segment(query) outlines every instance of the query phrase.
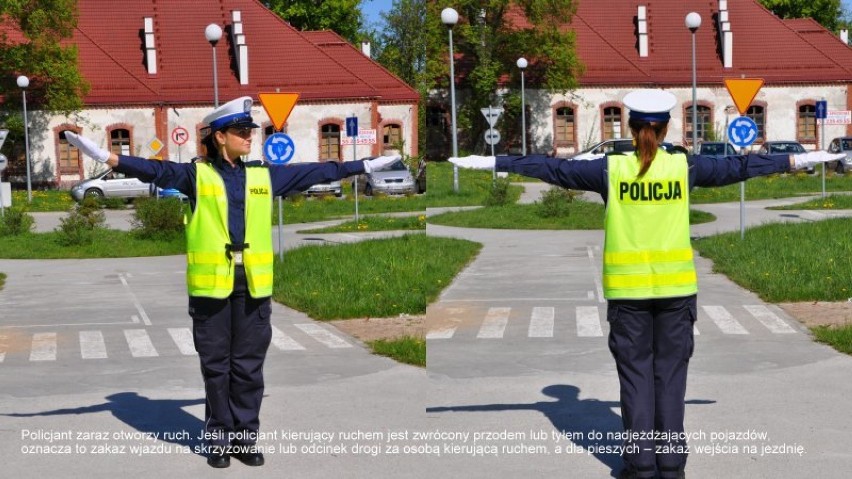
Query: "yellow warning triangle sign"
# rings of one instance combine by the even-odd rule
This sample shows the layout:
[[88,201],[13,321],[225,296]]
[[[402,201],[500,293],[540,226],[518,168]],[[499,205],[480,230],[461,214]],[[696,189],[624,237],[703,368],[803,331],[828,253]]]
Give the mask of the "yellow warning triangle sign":
[[735,79],[724,79],[725,84],[740,114],[745,115],[749,107],[764,83],[764,79],[760,78],[737,78]]
[[258,96],[266,112],[273,124],[276,131],[280,131],[286,122],[299,97],[299,93],[276,93],[259,93]]

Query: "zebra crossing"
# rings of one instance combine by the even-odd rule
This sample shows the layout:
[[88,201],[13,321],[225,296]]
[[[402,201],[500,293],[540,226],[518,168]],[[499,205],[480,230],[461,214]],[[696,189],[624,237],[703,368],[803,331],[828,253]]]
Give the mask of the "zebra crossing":
[[[480,321],[474,317],[474,328],[478,326],[475,339],[501,339],[510,337],[520,334],[511,325],[528,321],[526,336],[530,338],[553,338],[557,332],[564,332],[566,328],[558,323],[575,323],[569,334],[580,338],[601,337],[608,333],[608,326],[605,316],[606,306],[573,306],[573,314],[565,312],[571,308],[561,308],[536,306],[530,310],[526,308],[516,308],[506,307],[490,307]],[[695,335],[708,334],[735,335],[762,334],[767,333],[775,335],[794,334],[800,332],[765,305],[745,305],[737,306],[701,305],[694,330]],[[440,328],[429,329],[426,334],[426,340],[444,340],[456,337],[460,329],[458,325]],[[472,314],[482,314],[469,311],[460,311],[456,309],[448,313],[451,318],[468,317]],[[443,314],[439,311],[429,314]]]
[[[10,330],[0,331],[0,366],[14,362],[48,363],[73,357],[83,360],[101,360],[117,357],[148,358],[179,355],[186,356],[197,356],[190,327],[178,328],[167,328],[164,335],[161,330],[150,328],[134,328],[117,331],[88,330],[57,332],[42,332],[30,333]],[[318,350],[352,348],[353,344],[333,332],[329,327],[313,323],[299,323],[280,327],[272,325],[272,338],[270,351],[314,351]],[[289,332],[291,326],[295,332]]]

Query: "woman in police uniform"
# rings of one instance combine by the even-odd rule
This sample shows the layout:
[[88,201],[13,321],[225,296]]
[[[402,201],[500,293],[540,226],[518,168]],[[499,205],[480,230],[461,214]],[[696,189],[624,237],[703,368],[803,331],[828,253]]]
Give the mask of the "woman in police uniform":
[[383,169],[398,160],[400,156],[387,156],[365,161],[312,163],[289,166],[269,165],[241,160],[251,151],[253,131],[257,127],[251,116],[252,97],[241,97],[216,108],[204,118],[203,141],[207,155],[193,163],[178,163],[115,155],[85,138],[66,131],[66,137],[85,154],[117,171],[164,188],[175,188],[189,197],[193,212],[187,227],[187,280],[189,299],[189,313],[193,320],[193,338],[199,355],[206,393],[205,436],[209,444],[208,465],[218,468],[229,467],[231,455],[250,466],[261,466],[265,459],[255,446],[259,425],[259,413],[264,390],[263,365],[271,337],[270,322],[273,262],[271,231],[272,198],[308,189],[312,185]]
[[[796,155],[749,155],[718,158],[667,152],[659,146],[665,138],[671,111],[677,102],[673,94],[661,90],[639,90],[626,95],[623,101],[630,111],[629,125],[636,147],[636,152],[617,153],[589,161],[569,161],[538,155],[495,157],[474,156],[449,159],[459,166],[519,173],[567,188],[598,192],[606,203],[603,278],[604,293],[608,301],[607,318],[610,324],[609,347],[617,366],[624,429],[635,434],[625,444],[624,463],[620,478],[653,478],[658,472],[661,478],[683,478],[687,454],[682,434],[684,427],[684,404],[688,363],[693,351],[693,324],[696,318],[697,281],[689,233],[689,208],[688,193],[692,187],[722,186],[754,177],[807,167],[821,161],[830,161],[835,155],[819,152]],[[655,444],[663,452],[656,455]]]

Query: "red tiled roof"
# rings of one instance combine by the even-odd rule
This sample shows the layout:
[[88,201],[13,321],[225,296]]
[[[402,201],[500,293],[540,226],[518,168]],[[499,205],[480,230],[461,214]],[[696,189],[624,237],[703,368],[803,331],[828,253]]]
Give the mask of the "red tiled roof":
[[[586,68],[579,79],[582,86],[633,85],[676,85],[691,84],[691,33],[683,23],[688,12],[695,11],[702,16],[702,24],[696,33],[697,82],[721,84],[724,78],[761,77],[769,84],[832,82],[852,82],[852,50],[826,30],[811,20],[792,22],[779,19],[755,0],[728,1],[729,19],[733,36],[733,68],[725,69],[719,45],[718,16],[718,2],[713,1],[686,3],[681,0],[611,0],[606,2],[581,0],[571,23],[564,26],[576,33],[578,54]],[[639,57],[636,18],[639,5],[647,6],[649,41],[649,56]],[[508,18],[517,27],[529,26],[519,9],[513,9]]]
[[[394,82],[387,79],[388,73],[372,61],[357,62],[348,54],[341,60],[330,53],[344,49],[319,47],[256,0],[193,0],[173,1],[139,0],[131,2],[118,2],[111,0],[78,0],[78,24],[69,43],[77,44],[79,51],[78,61],[82,74],[92,87],[84,102],[89,105],[170,104],[212,104],[213,91],[211,46],[204,36],[205,27],[212,22],[223,27],[224,33],[216,48],[219,91],[219,98],[224,100],[265,91],[299,92],[301,101],[322,100],[398,100],[416,101],[418,95],[411,90],[405,93],[398,79]],[[231,14],[234,9],[241,11],[249,61],[249,85],[240,85],[230,33],[232,27]],[[144,17],[153,17],[157,58],[157,74],[149,75],[145,64]]]
[[302,32],[303,36],[309,40],[350,71],[355,73],[364,81],[380,90],[384,101],[417,101],[420,95],[411,87],[377,63],[367,57],[335,32],[327,31],[312,31]]

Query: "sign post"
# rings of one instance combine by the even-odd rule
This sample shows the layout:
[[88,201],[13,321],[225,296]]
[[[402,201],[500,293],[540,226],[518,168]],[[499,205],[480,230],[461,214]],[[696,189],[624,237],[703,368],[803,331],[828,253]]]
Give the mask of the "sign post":
[[[500,136],[499,131],[495,131],[494,127],[497,121],[503,112],[503,108],[489,106],[486,108],[482,108],[481,111],[489,125],[489,130],[485,135],[485,142],[491,146],[491,156],[495,156],[494,145],[500,141]],[[496,180],[496,163],[493,172],[493,179]]]
[[[352,139],[353,155],[353,161],[357,161],[357,143],[356,139],[359,135],[358,124],[358,118],[353,112],[352,116],[346,118],[346,137]],[[355,217],[356,229],[359,222],[359,211],[358,188],[358,177],[356,174],[353,184],[353,190],[355,201]]]
[[[724,79],[725,85],[734,102],[737,109],[742,116],[736,119],[729,125],[727,133],[734,145],[740,147],[740,154],[745,154],[745,148],[753,143],[757,138],[758,131],[755,122],[746,116],[748,109],[764,83],[764,78],[746,78]],[[741,239],[744,239],[745,225],[745,181],[740,184],[740,207]],[[727,142],[724,147],[727,154]]]
[[178,163],[181,163],[181,146],[185,144],[188,140],[189,136],[188,132],[185,128],[178,126],[172,130],[171,137],[172,141],[177,145],[178,155]]
[[[821,145],[820,149],[825,151],[825,129],[827,114],[827,100],[816,101],[815,110],[815,120],[822,120],[821,123],[820,133]],[[826,166],[824,161],[822,164],[822,197],[826,198]]]
[[[299,93],[258,93],[258,97],[273,124],[276,132],[280,132],[293,109],[299,97]],[[264,154],[271,163],[280,164],[285,164],[291,160],[295,151],[295,145],[293,141],[288,135],[281,133],[275,133],[268,137],[264,145]],[[283,198],[278,196],[278,245],[279,261],[283,260]]]
[[[5,216],[5,204],[3,192],[4,188],[4,184],[2,181],[2,173],[8,165],[8,161],[6,157],[0,152],[0,217]],[[0,129],[0,147],[1,149],[8,134],[8,130],[4,129]]]

